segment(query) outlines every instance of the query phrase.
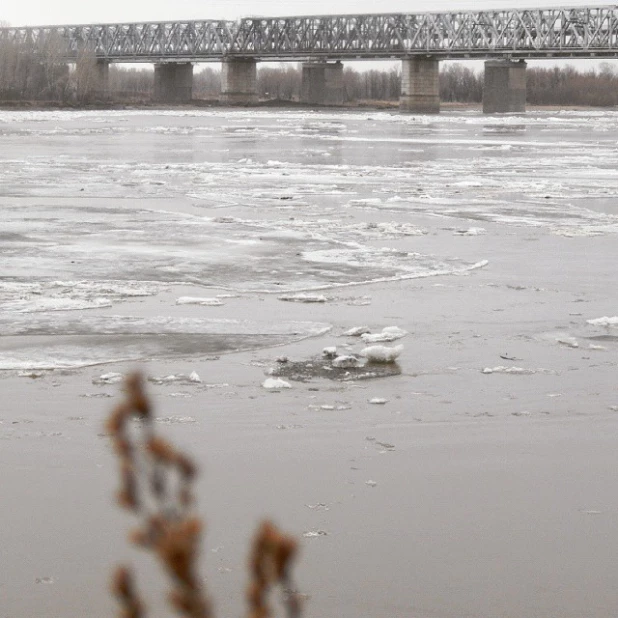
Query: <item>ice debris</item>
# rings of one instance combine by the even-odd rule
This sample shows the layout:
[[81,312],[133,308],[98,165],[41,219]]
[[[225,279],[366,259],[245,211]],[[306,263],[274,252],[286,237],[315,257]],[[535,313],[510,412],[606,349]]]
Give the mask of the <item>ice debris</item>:
[[161,377],[148,377],[148,381],[159,385],[163,384],[182,383],[196,384],[202,382],[200,376],[194,371],[188,375],[184,374],[173,374]]
[[360,335],[362,340],[366,343],[391,342],[404,337],[408,334],[406,331],[396,326],[386,327],[380,333],[371,334],[369,333],[364,333]]
[[369,403],[375,405],[384,405],[389,402],[387,401],[389,400],[382,398],[377,398],[377,397],[370,400],[369,399]]
[[367,326],[360,326],[358,327],[354,327],[343,333],[345,337],[346,336],[355,337],[359,337],[366,333],[370,333],[370,328]]
[[315,295],[303,293],[299,293],[297,294],[286,294],[278,297],[279,300],[284,301],[290,302],[311,303],[324,303],[328,300],[326,296],[322,295]]
[[600,318],[595,319],[587,320],[587,323],[594,326],[602,326],[607,327],[614,326],[618,326],[618,316],[610,317],[605,316]]
[[324,357],[329,358],[333,358],[337,357],[337,348],[335,347],[327,347],[325,348],[324,348],[322,353]]
[[306,538],[317,538],[319,537],[328,536],[327,532],[323,530],[312,530],[303,533],[303,537]]
[[336,368],[341,368],[346,369],[363,367],[364,361],[355,356],[351,355],[343,355],[341,356],[337,356],[332,362],[332,366]]
[[176,305],[182,305],[191,304],[205,306],[223,306],[224,304],[219,298],[197,297],[181,297],[176,300]]
[[367,480],[365,484],[370,487],[376,487],[378,483],[372,480]]
[[23,377],[27,378],[36,379],[40,378],[46,375],[47,374],[43,371],[37,371],[31,370],[33,371],[19,371],[18,373],[18,377]]
[[111,372],[100,375],[98,378],[93,378],[92,383],[95,385],[101,385],[116,384],[122,382],[124,378],[123,374]]
[[481,227],[469,227],[471,228],[457,230],[453,233],[456,235],[463,236],[477,236],[486,234],[486,229]]
[[513,366],[511,367],[501,366],[491,368],[487,367],[482,370],[482,374],[491,374],[498,373],[514,375],[531,375],[536,373],[536,371],[531,369],[527,369],[519,367]]
[[573,348],[579,348],[579,344],[577,340],[573,337],[567,336],[563,337],[558,337],[556,340],[557,343]]
[[394,363],[404,350],[404,346],[400,345],[390,348],[386,346],[376,345],[365,348],[361,351],[361,355],[367,358],[370,363]]
[[292,387],[290,383],[280,378],[269,378],[264,381],[262,385],[264,389],[271,390],[292,389]]

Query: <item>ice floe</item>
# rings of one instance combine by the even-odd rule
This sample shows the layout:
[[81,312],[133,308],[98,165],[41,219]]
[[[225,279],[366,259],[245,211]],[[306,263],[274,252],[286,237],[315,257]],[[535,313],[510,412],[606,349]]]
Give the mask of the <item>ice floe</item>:
[[587,323],[594,326],[611,327],[618,327],[618,316],[609,317],[605,316],[604,317],[593,319],[587,320]]
[[369,346],[361,351],[361,355],[367,358],[368,362],[373,363],[394,363],[404,350],[404,345],[399,345],[391,348],[386,346],[376,345],[374,346]]
[[322,295],[303,293],[298,293],[296,294],[287,294],[279,296],[278,295],[278,299],[282,301],[304,303],[326,303],[328,300],[326,296]]
[[523,368],[515,366],[507,367],[509,366],[497,366],[492,368],[491,367],[487,367],[482,370],[482,374],[497,374],[520,375],[532,375],[538,372],[538,370],[530,369]]
[[220,298],[198,297],[179,297],[176,301],[176,305],[190,305],[213,306],[220,306],[225,305]]
[[408,332],[396,326],[392,326],[383,328],[382,332],[373,334],[369,333],[364,333],[360,335],[361,339],[366,343],[370,343],[391,342],[402,338],[406,336]]
[[292,385],[288,382],[280,378],[269,378],[264,381],[262,385],[264,389],[270,390],[274,390],[291,389]]

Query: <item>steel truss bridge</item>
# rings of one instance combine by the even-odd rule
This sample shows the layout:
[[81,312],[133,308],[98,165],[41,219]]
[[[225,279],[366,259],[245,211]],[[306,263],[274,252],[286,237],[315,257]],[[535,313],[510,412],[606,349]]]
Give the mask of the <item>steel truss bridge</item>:
[[484,58],[618,57],[618,6],[598,7],[471,11],[412,14],[388,14],[262,18],[246,18],[236,21],[193,21],[0,28],[0,42],[13,42],[34,53],[53,53],[68,61],[75,60],[80,52],[87,50],[103,62],[201,62],[250,58],[258,60],[345,59],[379,59],[430,56],[440,59]]

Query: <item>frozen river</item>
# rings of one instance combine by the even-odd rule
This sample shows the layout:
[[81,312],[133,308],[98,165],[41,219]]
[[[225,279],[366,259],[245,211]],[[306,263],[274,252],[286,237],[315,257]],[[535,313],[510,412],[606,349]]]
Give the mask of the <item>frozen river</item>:
[[524,116],[490,117],[470,112],[423,117],[381,112],[242,111],[177,111],[0,112],[0,371],[79,367],[112,361],[182,357],[276,344],[325,332],[329,322],[259,319],[255,316],[209,316],[205,306],[224,306],[230,297],[308,293],[350,294],[361,283],[475,273],[495,257],[481,241],[462,258],[454,241],[429,254],[418,246],[419,239],[446,229],[451,236],[484,236],[488,223],[521,234],[534,227],[544,236],[599,237],[618,234],[618,113],[606,112],[542,112]]
[[[616,617],[618,379],[618,111],[549,111],[490,118],[472,110],[425,117],[386,112],[180,109],[168,110],[0,112],[0,549],[0,618],[105,618],[117,611],[107,589],[110,566],[124,558],[139,566],[139,590],[148,590],[152,618],[167,616],[152,559],[126,547],[129,518],[112,504],[118,468],[102,423],[118,400],[122,375],[138,366],[148,378],[159,430],[193,455],[202,471],[195,490],[208,528],[202,565],[219,616],[242,616],[248,540],[260,517],[270,516],[302,542],[296,577],[300,590],[309,595],[306,618],[612,618]],[[335,347],[343,354],[360,354],[365,344],[353,331],[402,335],[399,363],[368,369],[365,379],[335,371],[322,349]],[[289,381],[290,388],[265,389],[273,370]]]

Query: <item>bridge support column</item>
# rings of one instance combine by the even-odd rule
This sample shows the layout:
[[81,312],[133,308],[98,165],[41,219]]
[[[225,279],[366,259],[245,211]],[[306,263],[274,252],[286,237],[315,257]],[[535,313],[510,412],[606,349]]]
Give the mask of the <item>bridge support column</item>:
[[109,71],[110,63],[106,61],[97,61],[95,67],[95,94],[98,99],[108,99],[110,96],[110,90]]
[[193,71],[193,65],[190,63],[163,63],[155,65],[154,80],[154,94],[153,98],[156,102],[167,103],[189,103],[192,99]]
[[220,102],[229,105],[254,105],[258,103],[257,77],[257,61],[251,58],[243,58],[224,61],[222,65]]
[[431,114],[440,112],[439,65],[439,60],[431,57],[408,58],[402,61],[402,79],[400,103],[400,110],[406,112]]
[[313,105],[339,106],[343,104],[345,99],[345,93],[343,77],[343,64],[339,61],[334,63],[320,62],[310,62],[302,64],[301,103]]
[[487,114],[496,113],[522,113],[526,111],[526,61],[490,60],[485,62],[485,69],[483,99],[483,112]]

